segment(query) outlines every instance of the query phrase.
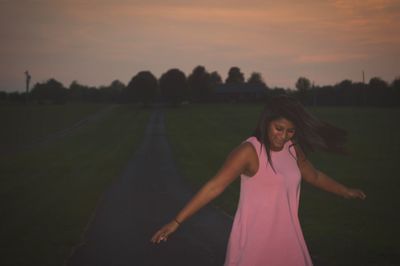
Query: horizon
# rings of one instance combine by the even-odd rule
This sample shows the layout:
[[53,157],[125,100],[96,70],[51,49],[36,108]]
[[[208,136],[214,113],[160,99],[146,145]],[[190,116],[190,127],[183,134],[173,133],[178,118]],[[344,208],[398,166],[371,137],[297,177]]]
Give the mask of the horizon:
[[67,87],[75,80],[81,84],[94,87],[107,86],[114,80],[119,80],[125,84],[140,71],[149,70],[158,78],[171,68],[178,68],[188,76],[196,66],[201,65],[209,72],[217,71],[224,82],[230,67],[238,66],[248,80],[252,72],[259,72],[269,87],[294,88],[298,77],[306,77],[317,86],[333,85],[347,79],[356,82],[362,82],[362,72],[365,71],[365,82],[376,76],[390,83],[400,75],[400,20],[400,1],[392,0],[346,1],[281,1],[235,0],[214,2],[209,0],[201,1],[133,1],[122,0],[110,2],[104,0],[94,1],[16,1],[0,2],[0,33],[2,40],[0,51],[0,92],[25,91],[25,70],[32,76],[30,88],[53,77]]
[[[112,80],[107,84],[101,84],[97,86],[94,86],[90,84],[83,84],[76,80],[71,81],[71,83],[67,85],[56,79],[52,77],[48,77],[50,78],[44,80],[33,83],[34,84],[30,83],[30,88],[29,86],[30,92],[37,83],[43,84],[47,82],[52,79],[56,80],[56,81],[61,83],[65,89],[69,89],[69,88],[73,82],[77,82],[80,85],[85,86],[90,88],[101,89],[102,87],[106,87],[110,86],[112,82],[117,81],[122,82],[123,86],[128,86],[130,80],[126,83],[120,80],[116,79]],[[392,80],[389,81],[381,78],[382,77],[372,77],[367,80],[363,81],[362,79],[358,81],[350,80],[353,84],[358,83],[363,83],[368,84],[370,79],[375,78],[380,78],[390,86],[394,80],[400,79],[400,75]],[[316,84],[310,80],[312,86],[316,88],[321,88],[329,86],[334,86],[344,81],[350,79],[345,79],[336,82],[332,84]],[[291,87],[271,86],[267,83],[266,85],[268,89],[278,89],[293,90],[297,90],[295,84]],[[10,91],[4,90],[0,90],[7,93],[11,93],[15,92],[24,93],[26,92],[26,87],[19,90]],[[222,84],[227,84],[226,81],[227,75],[223,78],[221,74]],[[248,78],[245,74],[245,79],[244,83],[247,83],[248,79],[250,76],[249,74]],[[161,77],[167,70],[159,77],[155,76],[158,82]],[[187,79],[191,73],[184,73]],[[23,81],[26,82],[26,76]],[[143,71],[149,71],[148,69]],[[23,84],[26,86],[26,83]]]

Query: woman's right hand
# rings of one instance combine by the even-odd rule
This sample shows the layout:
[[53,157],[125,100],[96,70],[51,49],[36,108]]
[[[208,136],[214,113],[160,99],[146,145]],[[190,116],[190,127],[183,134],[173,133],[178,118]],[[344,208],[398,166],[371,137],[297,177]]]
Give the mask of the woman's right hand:
[[155,233],[151,239],[151,242],[154,243],[159,243],[162,241],[167,241],[167,240],[169,236],[170,235],[178,229],[179,225],[176,221],[172,220],[172,221],[165,225],[159,230]]

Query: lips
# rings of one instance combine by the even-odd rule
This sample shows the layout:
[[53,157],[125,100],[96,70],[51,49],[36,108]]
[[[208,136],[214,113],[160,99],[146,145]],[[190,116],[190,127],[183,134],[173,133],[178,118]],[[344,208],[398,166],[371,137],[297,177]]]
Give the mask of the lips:
[[275,146],[280,147],[284,146],[284,142],[281,142],[275,141]]

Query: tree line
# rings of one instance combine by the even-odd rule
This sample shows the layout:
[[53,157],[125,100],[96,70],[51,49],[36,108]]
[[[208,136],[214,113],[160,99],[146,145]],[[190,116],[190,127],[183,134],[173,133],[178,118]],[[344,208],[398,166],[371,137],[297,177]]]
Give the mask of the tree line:
[[[93,87],[81,84],[74,80],[67,89],[62,83],[53,78],[43,82],[36,83],[29,93],[9,92],[0,91],[0,102],[29,102],[43,104],[49,103],[62,104],[68,102],[103,102],[126,103],[136,102],[148,106],[154,102],[168,102],[175,107],[184,102],[213,102],[218,101],[215,96],[221,86],[228,84],[235,84],[242,87],[242,93],[246,93],[246,88],[252,85],[262,86],[262,96],[253,99],[259,101],[277,94],[289,94],[296,97],[306,105],[324,106],[328,105],[337,106],[400,106],[400,77],[398,77],[390,84],[378,77],[371,78],[368,83],[356,82],[349,80],[344,80],[334,85],[316,86],[306,77],[299,77],[295,84],[296,90],[275,87],[271,89],[265,82],[261,74],[254,71],[247,80],[239,67],[231,67],[224,82],[218,72],[208,72],[204,66],[197,66],[187,77],[183,71],[176,68],[171,69],[162,74],[158,80],[150,71],[141,71],[132,77],[127,85],[118,80],[114,80],[109,86]],[[247,101],[251,101],[252,97],[246,97]],[[238,101],[243,98],[237,98]]]

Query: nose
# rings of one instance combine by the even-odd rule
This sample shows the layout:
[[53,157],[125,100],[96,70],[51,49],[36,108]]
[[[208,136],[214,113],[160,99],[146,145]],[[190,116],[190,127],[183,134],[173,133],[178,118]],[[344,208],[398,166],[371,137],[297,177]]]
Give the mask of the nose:
[[282,131],[281,138],[283,140],[287,140],[288,134],[285,130],[283,133]]

